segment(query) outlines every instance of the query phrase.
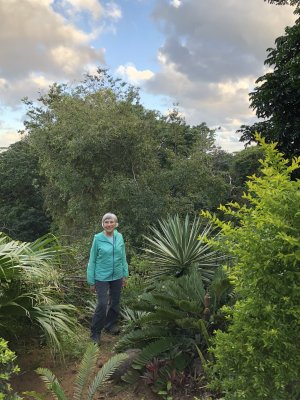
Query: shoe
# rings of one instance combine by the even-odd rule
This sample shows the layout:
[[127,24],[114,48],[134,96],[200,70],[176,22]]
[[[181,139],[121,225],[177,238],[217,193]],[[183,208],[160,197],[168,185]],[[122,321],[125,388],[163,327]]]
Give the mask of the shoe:
[[99,343],[100,345],[100,335],[91,335],[91,341],[98,345]]
[[115,336],[120,334],[120,328],[117,327],[119,326],[114,326],[110,328],[106,328],[105,331],[105,332],[109,333],[107,334],[115,335]]

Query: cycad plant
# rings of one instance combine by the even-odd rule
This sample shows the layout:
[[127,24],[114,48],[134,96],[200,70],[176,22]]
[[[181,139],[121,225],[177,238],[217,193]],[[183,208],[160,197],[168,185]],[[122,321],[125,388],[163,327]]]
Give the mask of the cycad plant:
[[166,368],[185,369],[197,355],[196,349],[197,347],[206,358],[210,338],[216,328],[222,327],[226,323],[219,309],[230,300],[231,286],[224,271],[219,269],[216,273],[211,284],[206,290],[203,285],[202,277],[198,270],[194,270],[189,274],[176,279],[174,278],[157,286],[152,292],[143,294],[138,300],[134,308],[148,313],[140,318],[141,328],[124,335],[117,344],[116,348],[121,351],[130,348],[139,348],[142,350],[133,363],[131,372],[124,379],[132,382],[142,374],[148,363],[155,358],[166,360]]
[[151,270],[149,271],[150,279],[155,280],[156,278],[171,277],[173,276],[178,277],[187,274],[194,266],[201,272],[203,281],[208,282],[211,280],[214,273],[222,258],[216,251],[212,250],[206,240],[211,233],[212,229],[211,225],[202,226],[200,218],[196,218],[191,222],[188,214],[183,221],[178,215],[174,216],[170,216],[166,219],[159,221],[159,228],[151,227],[151,236],[145,236],[148,246],[145,251],[151,265]]
[[[100,386],[107,382],[118,367],[128,356],[125,354],[117,354],[108,360],[95,375],[96,364],[98,355],[98,347],[95,343],[90,343],[86,351],[80,364],[79,369],[74,384],[74,390],[72,400],[93,400]],[[43,368],[38,368],[37,372],[45,383],[48,390],[52,392],[53,396],[58,400],[69,400],[57,378],[49,369]],[[25,394],[39,400],[42,400],[48,398],[35,392],[26,392]]]
[[13,240],[4,234],[0,234],[0,326],[4,336],[18,336],[17,328],[23,326],[26,320],[31,323],[37,324],[50,340],[50,343],[59,348],[59,332],[72,332],[76,323],[74,316],[76,310],[74,306],[61,303],[61,299],[59,286],[60,274],[57,268],[61,261],[61,257],[66,254],[66,249],[59,245],[56,238],[52,235],[47,235],[30,244]]

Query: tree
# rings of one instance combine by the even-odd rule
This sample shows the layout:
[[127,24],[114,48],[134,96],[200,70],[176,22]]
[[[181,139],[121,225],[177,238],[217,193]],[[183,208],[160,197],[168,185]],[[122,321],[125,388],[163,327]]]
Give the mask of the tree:
[[[100,215],[112,209],[117,213],[122,212],[122,204],[130,205],[129,193],[133,193],[138,202],[143,193],[149,193],[147,181],[143,178],[148,170],[155,170],[157,162],[155,158],[152,132],[157,124],[157,113],[145,110],[140,104],[137,92],[131,87],[112,79],[103,71],[99,71],[99,75],[86,77],[86,79],[73,87],[69,85],[53,85],[48,94],[40,98],[40,106],[27,101],[28,118],[25,123],[30,144],[38,156],[41,169],[46,178],[45,195],[45,202],[61,234],[68,235],[72,241],[86,234],[86,230],[98,228]],[[128,219],[134,220],[133,211]],[[155,207],[151,210],[155,214]]]
[[232,185],[231,192],[231,200],[240,202],[243,201],[242,196],[246,188],[246,183],[249,177],[255,174],[259,175],[260,168],[260,164],[259,160],[262,159],[264,154],[261,146],[252,146],[235,153],[234,153],[231,160],[230,169],[230,176]]
[[37,157],[31,150],[27,140],[22,140],[13,144],[4,152],[0,154],[0,189],[1,193],[0,202],[0,230],[8,234],[13,238],[23,241],[32,241],[45,234],[50,230],[50,219],[46,214],[43,208],[43,196],[42,192],[44,184],[44,178],[39,174],[38,161]]
[[153,221],[174,212],[184,216],[187,212],[196,213],[202,207],[209,206],[213,208],[226,199],[229,191],[222,171],[213,171],[214,133],[204,123],[195,127],[190,127],[175,109],[166,117],[155,111],[146,109],[140,104],[138,91],[123,82],[111,78],[106,71],[99,70],[95,76],[87,76],[83,81],[73,86],[69,84],[61,85],[54,84],[46,95],[40,97],[38,105],[26,100],[28,113],[25,125],[29,143],[39,160],[41,171],[46,180],[44,192],[46,205],[60,234],[67,236],[69,241],[73,242],[86,236],[87,231],[92,234],[99,226],[100,215],[112,209],[118,216],[122,224],[122,231],[131,243],[140,248],[142,235]]
[[265,0],[263,1],[269,1],[267,2],[271,4],[282,5],[299,5],[299,0]]
[[249,203],[242,205],[233,203],[226,207],[222,205],[221,209],[225,214],[225,222],[211,215],[206,214],[221,230],[221,234],[215,244],[229,255],[233,261],[233,266],[228,268],[230,280],[234,283],[238,300],[232,309],[225,309],[231,322],[227,332],[218,331],[212,351],[217,361],[213,367],[214,374],[214,385],[225,393],[225,399],[236,400],[241,399],[245,400],[260,399],[293,400],[299,398],[300,392],[299,376],[300,372],[300,350],[299,346],[300,324],[299,306],[300,302],[300,276],[299,272],[300,250],[300,181],[293,181],[290,177],[291,173],[300,166],[300,157],[290,162],[282,157],[273,144],[262,143],[266,156],[262,164],[261,177],[253,176],[247,183],[248,190],[244,197]]
[[278,149],[283,152],[289,158],[300,154],[300,44],[300,18],[298,18],[294,26],[285,28],[286,34],[276,39],[275,43],[276,47],[268,49],[268,56],[265,62],[266,65],[273,68],[273,72],[269,72],[259,78],[256,82],[258,85],[250,95],[250,100],[251,106],[255,111],[258,118],[266,119],[264,121],[256,123],[252,126],[243,125],[238,132],[242,133],[241,140],[249,143],[255,139],[255,132],[259,132],[264,137],[268,143],[275,141],[278,143]]

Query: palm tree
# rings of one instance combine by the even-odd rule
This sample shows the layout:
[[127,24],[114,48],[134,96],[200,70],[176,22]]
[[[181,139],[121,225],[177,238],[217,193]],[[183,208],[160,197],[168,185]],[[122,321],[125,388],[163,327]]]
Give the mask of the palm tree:
[[[91,342],[87,348],[79,367],[79,370],[74,383],[74,392],[72,398],[74,400],[92,400],[100,386],[109,380],[119,365],[128,357],[127,354],[118,354],[109,359],[102,367],[100,371],[95,375],[92,374],[95,371],[98,354],[98,346]],[[35,371],[41,376],[47,387],[53,394],[57,400],[68,400],[66,395],[56,376],[48,369],[44,368],[39,368]],[[43,395],[33,392],[26,392],[25,394],[40,400],[44,399]]]
[[74,316],[76,309],[73,305],[60,304],[60,293],[59,284],[60,274],[58,268],[62,256],[66,255],[67,249],[60,246],[53,235],[46,235],[31,243],[16,241],[0,232],[0,323],[1,331],[7,334],[18,334],[15,329],[22,326],[24,319],[38,325],[50,340],[51,344],[60,348],[58,332],[72,332],[76,323]]
[[210,245],[206,242],[206,238],[211,234],[212,229],[211,225],[202,226],[200,218],[195,218],[191,224],[188,214],[183,221],[177,215],[159,221],[159,229],[155,227],[150,228],[153,235],[150,237],[145,236],[148,246],[145,251],[151,265],[150,278],[167,277],[173,276],[178,277],[187,274],[194,266],[201,272],[203,281],[207,282],[211,281],[215,270],[219,263],[223,258],[210,248]]

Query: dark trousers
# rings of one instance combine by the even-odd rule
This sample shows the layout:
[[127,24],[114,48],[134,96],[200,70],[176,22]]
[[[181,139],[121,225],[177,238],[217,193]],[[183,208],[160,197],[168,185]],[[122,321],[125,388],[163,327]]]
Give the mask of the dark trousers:
[[110,281],[96,281],[95,285],[97,296],[97,305],[92,319],[91,330],[91,337],[95,339],[99,337],[103,328],[109,330],[113,328],[117,321],[119,313],[119,305],[123,278],[118,280]]

